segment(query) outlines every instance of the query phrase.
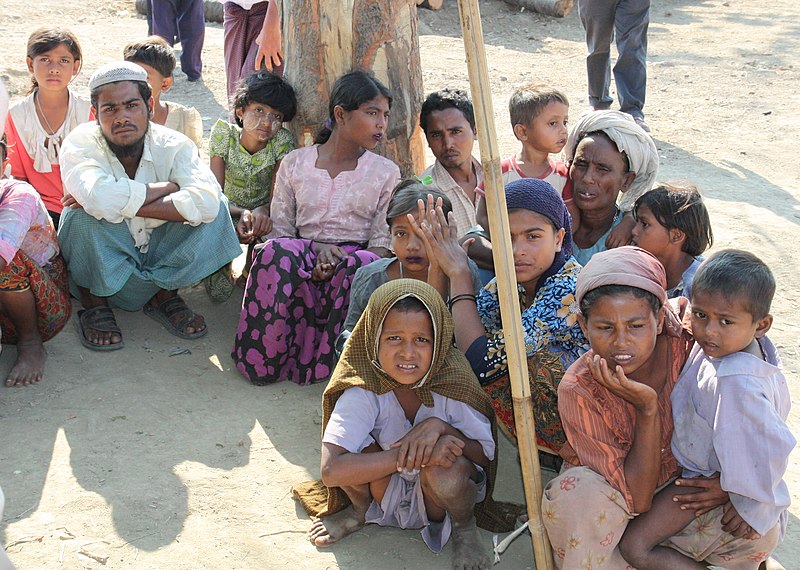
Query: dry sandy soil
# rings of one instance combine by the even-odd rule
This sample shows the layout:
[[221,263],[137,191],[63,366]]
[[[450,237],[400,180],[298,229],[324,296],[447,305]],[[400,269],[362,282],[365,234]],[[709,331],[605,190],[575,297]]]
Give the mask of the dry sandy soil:
[[[201,288],[185,292],[189,302],[211,321],[211,334],[197,342],[178,341],[140,313],[118,315],[128,345],[121,351],[105,355],[82,349],[71,326],[47,345],[49,356],[44,382],[25,389],[0,388],[0,481],[7,498],[0,539],[19,568],[448,568],[451,548],[439,556],[430,555],[416,531],[368,528],[329,550],[318,550],[303,539],[309,521],[289,495],[290,484],[317,476],[319,460],[320,398],[324,386],[301,388],[287,383],[255,388],[232,370],[229,355],[240,299],[213,306]],[[662,160],[661,179],[686,178],[697,183],[708,199],[718,248],[734,246],[757,252],[773,267],[779,283],[772,337],[780,348],[796,401],[789,425],[800,434],[798,327],[793,321],[800,293],[797,249],[790,243],[800,228],[800,171],[797,158],[799,111],[800,10],[793,1],[700,0],[656,0],[652,6],[647,114]],[[583,34],[576,12],[561,21],[517,10],[498,0],[481,1],[501,153],[517,150],[504,110],[511,91],[523,82],[544,81],[563,88],[571,99],[574,117],[586,107]],[[146,34],[146,22],[134,12],[132,0],[99,0],[31,2],[0,0],[0,71],[15,98],[23,94],[28,80],[23,59],[26,37],[37,26],[63,24],[75,31],[84,45],[85,67],[75,84],[81,90],[96,67],[119,57],[125,42]],[[444,11],[420,13],[420,42],[426,92],[447,86],[468,87],[456,2],[447,0]],[[170,98],[199,107],[207,129],[225,112],[221,25],[209,24],[206,37],[204,81],[190,85],[179,71]],[[794,500],[788,536],[776,555],[788,568],[800,568],[800,469],[795,452],[787,476]],[[512,447],[503,444],[499,497],[522,500],[521,479]],[[532,568],[531,542],[522,538],[513,545],[497,568]],[[8,371],[14,358],[14,347],[4,347],[0,362],[0,376]],[[191,354],[171,356],[174,347],[190,348]]]

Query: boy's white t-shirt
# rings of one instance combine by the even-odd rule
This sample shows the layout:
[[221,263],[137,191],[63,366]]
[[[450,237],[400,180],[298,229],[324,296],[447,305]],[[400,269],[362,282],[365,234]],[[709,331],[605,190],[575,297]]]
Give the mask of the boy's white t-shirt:
[[359,453],[373,442],[377,442],[383,450],[387,450],[410,431],[413,426],[431,417],[437,417],[460,431],[465,437],[479,442],[486,457],[490,459],[494,458],[495,448],[489,419],[466,404],[462,402],[432,392],[434,405],[431,409],[421,404],[413,425],[406,418],[402,408],[393,392],[379,394],[357,387],[346,389],[337,401],[322,438],[323,443],[330,443],[342,447],[351,453]]

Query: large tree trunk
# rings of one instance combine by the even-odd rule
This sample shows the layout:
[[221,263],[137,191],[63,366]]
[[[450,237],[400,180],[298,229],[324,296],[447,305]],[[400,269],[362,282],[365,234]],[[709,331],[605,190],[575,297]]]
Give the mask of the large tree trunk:
[[371,70],[391,91],[393,98],[386,140],[378,147],[378,152],[396,162],[405,176],[421,172],[424,167],[424,146],[418,122],[422,99],[422,88],[415,0],[282,0],[282,28],[287,79],[298,93],[298,115],[289,125],[302,146],[311,144],[316,133],[328,117],[328,96],[335,80],[343,74],[355,69]]

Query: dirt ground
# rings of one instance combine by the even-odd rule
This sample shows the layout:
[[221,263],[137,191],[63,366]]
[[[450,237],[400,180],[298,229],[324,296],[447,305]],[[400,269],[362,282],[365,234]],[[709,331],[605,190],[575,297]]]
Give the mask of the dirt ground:
[[[189,303],[211,321],[210,335],[196,342],[177,340],[140,313],[119,313],[126,349],[108,355],[82,349],[71,325],[47,345],[49,357],[44,381],[26,389],[0,388],[0,482],[7,499],[0,540],[19,569],[52,568],[449,568],[450,547],[437,557],[428,552],[417,532],[370,527],[328,550],[318,550],[303,539],[309,521],[289,495],[292,483],[318,476],[321,386],[301,388],[289,383],[254,388],[232,369],[229,354],[241,298],[213,306],[201,288],[185,292]],[[796,405],[789,423],[800,434],[800,408],[797,404],[800,336],[792,323],[800,296],[797,252],[791,242],[800,225],[800,175],[795,148],[800,125],[800,75],[795,58],[800,54],[800,9],[791,1],[702,0],[655,0],[652,5],[647,115],[662,161],[660,179],[689,178],[700,186],[711,210],[716,248],[736,246],[759,253],[775,271],[779,287],[773,307],[775,322],[771,336],[781,350]],[[570,98],[574,118],[586,107],[583,34],[576,12],[559,21],[516,9],[498,0],[483,0],[481,5],[501,152],[506,155],[516,150],[505,107],[510,93],[523,82],[544,81],[562,88]],[[146,35],[146,21],[135,13],[132,0],[57,0],[35,3],[0,0],[0,71],[14,99],[23,95],[28,79],[23,57],[27,35],[38,26],[64,24],[77,33],[84,47],[85,68],[74,84],[85,90],[89,76],[100,64],[119,58],[125,42]],[[420,45],[426,92],[447,86],[469,88],[455,0],[448,0],[442,12],[420,11]],[[225,112],[221,24],[208,24],[204,54],[204,81],[190,85],[179,71],[169,98],[198,107],[207,129]],[[787,477],[795,501],[787,537],[776,555],[788,568],[800,568],[800,465],[794,452]],[[519,502],[524,497],[514,448],[503,442],[498,497]],[[533,568],[530,540],[521,537],[509,550],[497,568]],[[14,347],[2,347],[0,375],[6,375],[14,359]],[[191,349],[191,354],[172,355],[176,347]],[[492,535],[481,533],[488,546]]]

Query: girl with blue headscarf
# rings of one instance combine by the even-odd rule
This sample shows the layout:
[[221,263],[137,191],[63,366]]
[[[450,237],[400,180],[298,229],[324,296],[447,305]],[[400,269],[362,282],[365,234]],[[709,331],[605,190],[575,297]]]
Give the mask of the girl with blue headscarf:
[[[578,308],[575,298],[576,280],[581,267],[572,256],[572,243],[569,213],[559,193],[548,183],[538,179],[526,178],[509,183],[505,189],[515,274],[522,313],[522,321],[536,425],[537,441],[542,450],[556,453],[566,441],[557,408],[557,388],[564,372],[589,346],[577,322]],[[466,355],[484,389],[491,397],[500,426],[512,437],[516,436],[503,325],[501,320],[496,280],[492,280],[476,296],[471,294],[471,282],[466,256],[441,213],[430,215],[419,231],[424,237],[431,256],[435,256],[450,281],[451,291],[451,308],[456,327],[456,343]]]

